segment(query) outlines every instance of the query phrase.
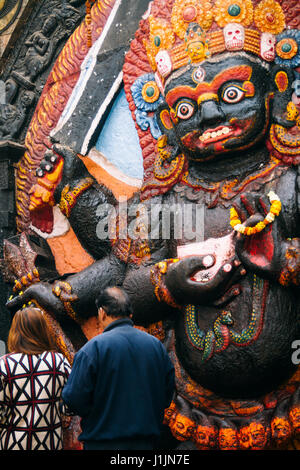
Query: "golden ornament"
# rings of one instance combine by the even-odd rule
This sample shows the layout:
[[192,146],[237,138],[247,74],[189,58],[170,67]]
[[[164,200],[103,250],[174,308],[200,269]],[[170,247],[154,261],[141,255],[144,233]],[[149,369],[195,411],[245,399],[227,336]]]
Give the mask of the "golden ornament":
[[215,20],[220,27],[224,27],[226,25],[230,23],[238,23],[244,26],[248,26],[252,23],[253,19],[253,6],[251,0],[217,0],[215,4],[214,10]]
[[254,21],[258,29],[262,32],[270,33],[275,35],[280,33],[284,30],[285,26],[285,18],[284,13],[279,3],[273,0],[262,0],[255,9],[254,14]]
[[212,6],[209,0],[176,0],[173,7],[172,11],[171,22],[175,33],[182,39],[184,38],[187,28],[190,23],[196,23],[200,26],[205,30],[209,29],[211,27],[213,20],[213,11]]

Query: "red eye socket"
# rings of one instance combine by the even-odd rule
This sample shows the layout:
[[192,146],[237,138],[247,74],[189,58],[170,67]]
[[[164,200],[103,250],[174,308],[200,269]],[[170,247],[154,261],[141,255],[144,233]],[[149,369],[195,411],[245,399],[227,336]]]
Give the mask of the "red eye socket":
[[187,102],[180,102],[176,109],[176,115],[181,119],[188,119],[193,115],[194,111],[194,107],[191,103]]

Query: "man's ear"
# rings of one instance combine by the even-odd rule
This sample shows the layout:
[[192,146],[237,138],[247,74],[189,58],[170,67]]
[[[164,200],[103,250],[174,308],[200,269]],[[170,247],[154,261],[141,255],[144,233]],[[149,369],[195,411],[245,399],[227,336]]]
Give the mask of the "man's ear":
[[272,119],[275,124],[281,125],[285,127],[293,127],[296,123],[292,116],[289,116],[287,109],[292,97],[293,90],[292,85],[294,81],[294,75],[293,70],[288,68],[284,68],[278,65],[274,65],[271,71],[271,85],[270,83],[271,90],[274,94],[273,104],[272,111]]
[[106,314],[105,310],[101,307],[98,310],[98,317],[101,322],[104,320],[105,320]]

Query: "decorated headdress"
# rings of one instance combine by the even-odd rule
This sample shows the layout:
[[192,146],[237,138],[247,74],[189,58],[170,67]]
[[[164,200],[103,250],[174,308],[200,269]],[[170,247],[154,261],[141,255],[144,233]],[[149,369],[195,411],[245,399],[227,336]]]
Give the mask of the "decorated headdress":
[[[182,159],[175,159],[165,172],[159,173],[158,167],[162,168],[166,141],[160,134],[154,113],[163,98],[166,84],[189,64],[195,67],[196,81],[201,81],[201,67],[195,66],[208,59],[212,59],[221,53],[246,53],[262,64],[276,64],[296,70],[300,65],[300,33],[298,29],[300,20],[297,14],[297,4],[296,0],[158,0],[151,2],[125,60],[124,71],[124,81],[126,94],[139,136],[144,158],[144,182],[147,190],[141,193],[146,198],[166,190],[176,181],[185,169],[185,164]],[[282,149],[289,164],[300,158],[298,145],[293,144],[290,154],[278,144],[275,129],[271,146],[277,146],[279,153]],[[278,74],[276,85],[280,91],[287,87],[286,74]],[[161,179],[161,184],[148,185],[153,176],[153,171],[156,181]],[[290,114],[291,120],[297,112],[291,104]],[[295,71],[295,89],[299,80]]]
[[276,0],[262,0],[258,2],[250,0],[216,0],[214,4],[209,0],[176,0],[172,2],[165,2],[170,6],[169,15],[162,18],[150,10],[148,19],[150,28],[148,38],[143,41],[152,70],[157,76],[157,80],[163,83],[172,72],[190,63],[196,64],[214,55],[226,52],[244,51],[255,55],[267,62],[274,62],[287,66],[296,67],[300,65],[300,32],[296,29],[286,29],[286,22],[284,10]]
[[[126,95],[133,118],[135,122],[143,155],[145,185],[152,181],[155,170],[162,182],[161,187],[156,186],[142,193],[146,197],[166,191],[184,172],[184,162],[180,159],[172,161],[166,172],[159,174],[160,164],[166,155],[165,142],[155,118],[155,111],[163,99],[164,87],[167,80],[187,65],[224,52],[233,53],[247,52],[267,64],[272,62],[289,67],[295,71],[294,90],[294,102],[300,102],[300,62],[299,30],[300,22],[298,0],[188,0],[152,0],[142,20],[125,58],[123,78]],[[80,75],[80,67],[91,45],[99,36],[115,3],[114,0],[96,0],[85,20],[71,36],[64,47],[49,76],[27,132],[25,143],[26,151],[18,165],[16,180],[17,225],[20,232],[30,225],[29,201],[31,188],[36,181],[36,170],[51,144],[49,134],[55,127]],[[274,147],[292,163],[300,161],[298,136],[294,137],[295,142],[291,144],[287,153],[284,133],[279,137],[281,130],[273,127],[269,142]],[[281,90],[285,87],[285,74],[278,74],[277,85]],[[235,30],[241,32],[238,38],[229,40]],[[195,67],[198,81],[202,80],[200,68]],[[291,119],[296,115],[292,105],[289,110]],[[261,54],[268,46],[268,40],[271,40],[268,53]],[[272,47],[272,41],[275,41],[275,55]],[[43,226],[47,217],[43,213]],[[50,221],[47,231],[52,231]],[[228,41],[224,40],[227,33]]]

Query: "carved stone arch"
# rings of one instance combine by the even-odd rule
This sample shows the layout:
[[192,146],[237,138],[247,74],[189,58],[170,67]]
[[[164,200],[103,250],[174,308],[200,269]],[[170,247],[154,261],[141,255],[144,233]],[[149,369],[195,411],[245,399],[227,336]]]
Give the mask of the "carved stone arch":
[[[13,30],[6,34],[6,48],[2,52],[0,71],[0,79],[7,83],[6,104],[16,107],[16,110],[25,109],[24,117],[19,125],[12,121],[6,131],[6,135],[2,132],[1,138],[7,137],[11,140],[24,143],[26,133],[36,106],[50,71],[64,45],[85,15],[84,0],[77,0],[76,7],[70,2],[53,0],[49,2],[45,1],[38,2],[22,0],[11,0],[12,3],[23,5],[21,11],[13,25]],[[10,1],[4,0],[3,10]],[[27,93],[26,101],[22,96]]]
[[[1,0],[0,6],[0,80],[2,84],[0,104],[0,201],[0,259],[3,251],[3,240],[16,235],[15,177],[18,162],[26,150],[24,145],[26,133],[50,71],[65,43],[86,14],[85,1],[81,0],[62,1],[58,0],[41,0],[37,2],[33,0]],[[4,306],[9,295],[9,288],[0,278],[1,301],[0,314],[0,339],[5,341],[10,323],[10,315]],[[32,66],[31,78],[28,74]]]

